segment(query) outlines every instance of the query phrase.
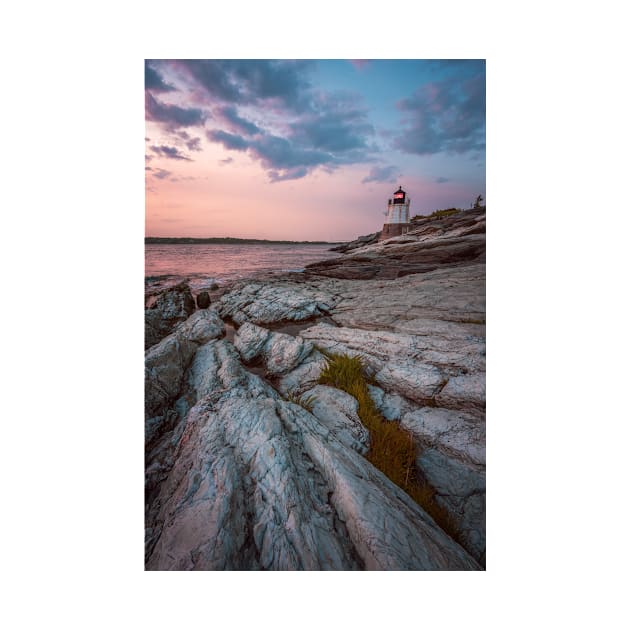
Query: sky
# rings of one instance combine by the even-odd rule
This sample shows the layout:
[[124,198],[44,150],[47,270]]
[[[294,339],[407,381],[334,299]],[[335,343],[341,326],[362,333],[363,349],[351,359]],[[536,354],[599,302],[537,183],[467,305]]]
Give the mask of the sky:
[[299,240],[349,240],[381,229],[391,193],[401,185],[411,199],[410,215],[425,215],[442,208],[468,208],[480,193],[485,198],[485,60],[145,60],[145,114],[146,236],[226,237]]

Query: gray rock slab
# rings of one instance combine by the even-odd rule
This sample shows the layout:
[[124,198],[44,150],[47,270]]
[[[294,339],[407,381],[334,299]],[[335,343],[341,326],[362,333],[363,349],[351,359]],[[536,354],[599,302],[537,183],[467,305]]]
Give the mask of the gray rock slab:
[[480,566],[464,549],[450,539],[417,504],[379,472],[348,443],[352,407],[351,400],[318,389],[322,402],[326,394],[346,419],[322,412],[323,421],[300,406],[282,399],[273,388],[241,366],[238,354],[227,340],[211,340],[198,350],[189,380],[197,395],[204,396],[188,411],[172,467],[147,513],[147,568],[151,570],[302,569],[480,570]]
[[401,421],[401,425],[410,431],[425,445],[432,446],[446,454],[466,462],[476,465],[485,466],[485,423],[476,416],[464,412],[438,408],[425,407],[405,414]]
[[436,491],[436,500],[450,515],[458,535],[458,539],[467,551],[480,562],[484,562],[486,545],[485,508],[485,497],[486,489],[485,470],[479,470],[444,454],[436,449],[429,448],[420,451],[415,463],[426,479]]
[[290,371],[301,363],[311,352],[313,348],[312,343],[301,338],[282,333],[274,332],[247,322],[238,329],[234,342],[235,346],[245,361],[252,361],[260,356],[269,375],[276,376]]
[[294,369],[281,376],[277,383],[277,388],[282,394],[286,395],[290,393],[298,395],[311,388],[317,384],[321,372],[324,368],[326,364],[326,359],[319,351],[313,350],[304,360],[301,364]]
[[367,453],[370,443],[369,432],[362,423],[357,413],[358,403],[354,397],[344,391],[324,385],[318,385],[308,390],[302,395],[303,399],[313,398],[311,413],[336,436],[338,440],[348,447],[363,455]]
[[412,404],[404,398],[396,394],[389,394],[379,387],[371,385],[368,385],[369,392],[378,410],[385,419],[392,421],[399,421],[404,414],[417,408],[417,405]]
[[224,318],[230,318],[239,325],[248,322],[259,324],[271,323],[281,321],[299,321],[327,314],[335,303],[335,295],[311,285],[295,282],[274,282],[264,283],[251,281],[241,284],[222,296],[219,303],[220,314]]
[[185,372],[198,348],[209,340],[219,337],[224,331],[224,324],[215,311],[210,308],[195,313],[176,327],[175,331],[150,348],[145,353],[145,413],[146,417],[145,438],[147,443],[151,442],[159,431],[166,418],[164,414],[183,389]]
[[145,310],[145,349],[149,348],[171,333],[177,324],[186,320],[195,310],[195,301],[189,287],[183,283],[163,292],[158,295],[151,308]]

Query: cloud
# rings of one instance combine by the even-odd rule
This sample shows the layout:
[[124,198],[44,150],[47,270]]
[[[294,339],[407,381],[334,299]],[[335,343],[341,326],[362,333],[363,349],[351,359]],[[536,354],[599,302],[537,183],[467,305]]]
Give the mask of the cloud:
[[426,155],[443,152],[460,154],[468,152],[479,152],[485,150],[485,74],[481,73],[471,78],[465,79],[450,78],[443,81],[424,84],[411,96],[398,102],[397,107],[407,115],[402,122],[408,127],[393,140],[395,147],[407,153]]
[[[374,161],[372,154],[377,150],[370,144],[375,131],[368,119],[368,113],[357,96],[347,92],[328,93],[314,90],[308,75],[316,62],[310,61],[189,60],[174,62],[182,77],[187,75],[201,90],[196,91],[197,100],[212,108],[213,128],[206,131],[208,141],[220,144],[228,150],[246,152],[263,166],[272,182],[304,177],[318,167],[330,172],[342,165]],[[268,124],[262,127],[258,120],[265,120]],[[243,116],[243,107],[248,112]],[[256,121],[251,120],[252,112]]]
[[235,160],[231,157],[229,157],[219,161],[219,164],[229,164],[233,162]]
[[391,165],[389,166],[376,166],[371,169],[369,175],[362,179],[362,183],[377,182],[383,182],[396,183],[397,175],[398,170],[396,166]]
[[172,174],[172,172],[167,170],[158,168],[159,169],[155,169],[155,171],[152,176],[161,180],[169,178]]
[[244,151],[249,147],[249,143],[247,140],[240,136],[219,130],[211,130],[207,132],[207,137],[210,141],[222,144],[227,149],[231,150]]
[[207,137],[210,141],[219,143],[228,150],[246,151],[266,169],[271,182],[304,177],[318,167],[330,172],[342,165],[373,161],[371,153],[374,149],[368,145],[375,132],[367,117],[367,111],[361,107],[357,98],[347,93],[331,94],[316,94],[311,96],[309,109],[292,115],[292,120],[284,125],[279,134],[263,129],[238,115],[235,106],[224,106],[215,110],[217,118],[225,122],[230,131],[212,129],[207,132]]
[[180,153],[178,148],[165,145],[156,146],[154,145],[149,148],[156,154],[156,155],[170,159],[192,161],[190,158]]
[[280,172],[273,170],[269,171],[268,174],[272,183],[289,180],[299,179],[307,175],[309,171],[306,167],[295,167],[294,168],[286,169],[282,172]]
[[342,152],[354,149],[367,149],[367,138],[374,134],[374,129],[367,119],[367,112],[356,105],[356,100],[347,94],[321,95],[313,111],[302,116],[291,126],[294,138],[302,144],[331,152]]
[[271,182],[302,178],[317,166],[333,162],[334,158],[328,153],[300,147],[285,138],[269,134],[251,139],[219,130],[210,130],[207,135],[209,140],[222,144],[226,149],[240,151],[248,151],[253,158],[259,160],[267,171]]
[[202,151],[201,142],[201,138],[197,137],[189,139],[185,143],[188,149],[192,151],[198,151],[196,152]]
[[202,151],[201,138],[197,137],[191,137],[185,130],[180,130],[175,134],[179,139],[183,141],[188,150],[195,151]]
[[179,127],[198,126],[203,125],[208,115],[200,109],[196,108],[185,108],[174,105],[166,104],[157,100],[149,92],[145,92],[145,105],[146,119],[165,124],[168,129],[175,129]]
[[235,107],[233,106],[224,106],[215,111],[217,114],[223,121],[227,123],[230,130],[238,133],[242,133],[248,135],[253,135],[260,132],[260,128],[253,123],[239,116]]
[[161,76],[154,68],[149,65],[149,61],[145,59],[145,89],[157,92],[166,92],[173,91],[177,88],[169,84],[165,83]]
[[301,147],[282,137],[272,135],[268,135],[252,142],[250,146],[255,156],[259,158],[265,167],[271,170],[276,169],[293,169],[299,166],[313,167],[333,161],[334,158],[329,154],[323,151],[318,151]]
[[310,86],[307,76],[308,70],[315,66],[313,61],[263,60],[186,60],[177,62],[178,67],[184,69],[212,98],[226,103],[249,104],[259,103],[263,101],[274,101],[284,108],[300,111],[309,106],[306,93]]
[[439,184],[444,183],[451,181],[449,178],[441,177],[437,177],[434,181]]

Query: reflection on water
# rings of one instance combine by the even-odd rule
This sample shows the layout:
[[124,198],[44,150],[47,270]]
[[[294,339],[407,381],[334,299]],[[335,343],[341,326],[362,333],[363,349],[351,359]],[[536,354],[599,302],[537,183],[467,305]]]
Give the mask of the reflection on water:
[[339,256],[339,253],[327,251],[331,245],[306,245],[222,244],[146,244],[145,249],[145,279],[147,289],[163,288],[184,280],[188,281],[193,291],[198,291],[209,286],[214,282],[221,284],[228,280],[244,277],[263,271],[300,271],[309,263]]

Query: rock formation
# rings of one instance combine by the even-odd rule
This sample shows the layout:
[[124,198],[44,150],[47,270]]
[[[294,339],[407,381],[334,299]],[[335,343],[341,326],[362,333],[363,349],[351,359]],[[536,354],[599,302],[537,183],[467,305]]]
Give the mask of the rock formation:
[[195,301],[188,286],[184,284],[179,284],[159,294],[150,308],[145,310],[145,350],[157,343],[172,331],[176,325],[188,318],[195,311]]
[[364,236],[360,236],[353,241],[332,247],[328,251],[335,251],[344,253],[364,246],[378,242],[381,232],[377,232]]
[[202,291],[196,296],[196,300],[197,308],[208,308],[211,302],[209,294],[207,291]]
[[351,255],[341,258],[330,259],[306,266],[306,272],[323,276],[352,279],[397,278],[412,274],[423,273],[440,268],[467,265],[473,262],[485,262],[485,209],[463,211],[459,214],[439,219],[426,219],[415,222],[413,228],[404,235],[354,249]]
[[[306,274],[238,282],[211,305],[182,322],[146,352],[146,565],[149,570],[275,569],[481,570],[485,559],[485,213],[472,211],[422,224],[404,237],[367,245],[343,258],[311,266]],[[384,417],[405,427],[416,443],[416,468],[435,491],[435,501],[452,517],[453,539],[420,506],[365,459],[371,439],[357,412],[357,400],[343,391],[317,384],[327,351],[363,356],[371,380],[370,393]],[[238,326],[232,342],[225,338],[224,319]]]

